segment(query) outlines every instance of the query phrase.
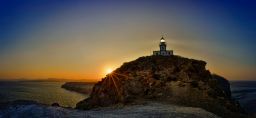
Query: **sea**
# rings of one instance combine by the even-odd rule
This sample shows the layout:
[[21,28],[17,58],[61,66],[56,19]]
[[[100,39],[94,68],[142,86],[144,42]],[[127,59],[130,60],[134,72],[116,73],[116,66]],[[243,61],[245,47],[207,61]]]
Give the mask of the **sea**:
[[0,82],[0,103],[3,102],[18,100],[31,100],[36,101],[36,102],[45,104],[50,105],[54,103],[58,103],[61,106],[74,108],[76,104],[77,103],[82,100],[88,97],[90,95],[79,94],[81,93],[74,92],[61,88],[61,85],[65,84],[63,83],[65,82],[46,82],[38,81],[40,82],[34,81],[7,81],[4,81]]
[[[40,103],[51,105],[53,103],[57,103],[65,107],[75,107],[76,103],[88,97],[90,95],[86,95],[75,92],[69,91],[62,88],[61,89],[61,85],[65,83],[63,82],[50,82],[24,81],[20,82],[12,81],[2,81],[4,82],[0,82],[0,102],[4,102],[18,100],[31,100],[36,101]],[[240,102],[241,105],[247,112],[255,114],[256,112],[256,81],[230,81],[231,87],[232,97]]]
[[256,81],[230,81],[232,96],[232,97],[238,101],[239,101],[240,105],[248,112],[254,114],[256,114]]

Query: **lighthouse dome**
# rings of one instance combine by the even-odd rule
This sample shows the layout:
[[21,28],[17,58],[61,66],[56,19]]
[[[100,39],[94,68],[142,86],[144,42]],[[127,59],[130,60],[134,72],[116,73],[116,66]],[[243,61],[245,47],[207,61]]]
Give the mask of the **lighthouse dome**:
[[160,42],[165,42],[165,39],[162,37],[160,40]]

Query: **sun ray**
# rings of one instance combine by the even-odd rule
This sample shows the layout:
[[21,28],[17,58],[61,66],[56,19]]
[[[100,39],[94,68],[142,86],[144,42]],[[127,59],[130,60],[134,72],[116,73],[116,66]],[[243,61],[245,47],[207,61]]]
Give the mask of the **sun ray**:
[[128,76],[123,74],[118,74],[120,73],[113,72],[113,74],[115,74],[126,77],[128,80]]
[[111,79],[117,91],[118,95],[120,95],[120,92],[117,86],[117,84],[116,84],[114,79],[110,73],[110,75]]

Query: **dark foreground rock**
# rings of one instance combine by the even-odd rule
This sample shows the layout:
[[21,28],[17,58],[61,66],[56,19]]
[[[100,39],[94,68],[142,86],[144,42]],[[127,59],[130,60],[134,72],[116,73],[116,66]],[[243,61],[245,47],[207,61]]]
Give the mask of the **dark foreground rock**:
[[0,109],[0,118],[161,118],[215,118],[219,118],[218,116],[212,113],[206,111],[200,108],[186,107],[177,106],[173,105],[157,103],[153,103],[152,102],[145,104],[128,106],[110,107],[88,110],[87,111],[81,110],[70,109],[59,107],[55,107],[39,104],[25,104],[9,105],[3,109]]
[[86,95],[91,93],[93,87],[95,83],[91,82],[67,82],[61,86],[63,88],[67,90],[74,91],[79,93],[86,94]]
[[163,57],[165,56],[149,56],[138,58],[137,60],[126,63],[104,78],[94,86],[90,97],[78,103],[76,109],[89,109],[99,107],[111,106],[121,104],[125,105],[136,104],[140,104],[148,100],[160,102],[166,104],[174,104],[186,106],[199,107],[223,117],[245,117],[243,109],[240,107],[239,103],[232,99],[229,86],[230,86],[228,81],[221,77],[216,75],[212,75],[209,71],[205,69],[206,62],[198,60],[190,59],[177,56]]
[[61,106],[57,103],[54,103],[50,106],[59,107]]

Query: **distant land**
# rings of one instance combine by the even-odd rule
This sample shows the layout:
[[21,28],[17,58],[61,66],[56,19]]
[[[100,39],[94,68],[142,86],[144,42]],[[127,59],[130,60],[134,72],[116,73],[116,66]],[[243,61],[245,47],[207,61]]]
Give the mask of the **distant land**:
[[93,88],[94,84],[96,84],[96,82],[67,82],[60,87],[63,88],[67,90],[76,92],[84,94],[90,94]]

